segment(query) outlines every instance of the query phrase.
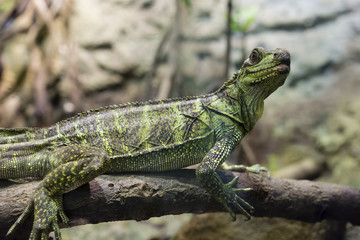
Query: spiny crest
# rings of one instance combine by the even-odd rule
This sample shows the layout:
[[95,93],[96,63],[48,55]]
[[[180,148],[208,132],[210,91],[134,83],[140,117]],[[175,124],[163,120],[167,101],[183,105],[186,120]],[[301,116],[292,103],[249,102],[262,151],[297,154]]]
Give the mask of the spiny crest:
[[238,79],[241,73],[241,68],[240,70],[234,73],[231,78],[230,78],[214,93],[220,92],[222,91],[230,85],[235,84],[233,83],[237,83],[235,82],[239,80]]
[[[4,128],[0,128],[0,138],[11,137],[21,135],[23,134],[34,133],[40,129],[38,128],[8,128],[10,129]],[[0,139],[0,144],[2,142]]]
[[103,112],[108,111],[126,108],[140,107],[150,105],[159,105],[179,101],[179,102],[196,99],[197,98],[205,97],[212,94],[205,94],[207,95],[194,96],[178,97],[165,99],[163,100],[149,100],[142,102],[131,102],[120,104],[109,105],[107,106],[89,110],[84,112],[78,113],[74,116],[64,120],[63,120],[58,123],[64,123],[89,115],[91,115]]

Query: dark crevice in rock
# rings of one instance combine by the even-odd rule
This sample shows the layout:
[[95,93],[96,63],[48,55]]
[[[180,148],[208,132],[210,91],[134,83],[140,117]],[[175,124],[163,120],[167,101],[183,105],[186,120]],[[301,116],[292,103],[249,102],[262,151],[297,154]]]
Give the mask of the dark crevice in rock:
[[291,87],[295,87],[300,83],[312,78],[315,76],[324,75],[324,73],[330,70],[334,65],[335,64],[331,61],[328,61],[321,66],[311,71],[306,72],[306,74],[291,78],[291,82],[290,80],[289,85]]
[[142,77],[146,74],[139,74],[137,70],[137,67],[135,66],[132,67],[127,69],[126,71],[122,71],[112,68],[110,68],[104,65],[99,63],[99,66],[101,70],[105,71],[110,74],[113,75],[118,75],[125,79],[130,79],[136,77],[134,78],[140,77]]
[[277,24],[273,26],[267,26],[263,24],[259,24],[259,26],[255,29],[248,32],[252,34],[267,31],[289,31],[287,32],[295,31],[299,31],[317,27],[320,25],[326,24],[334,21],[340,17],[349,13],[353,11],[350,9],[344,9],[331,15],[315,16],[305,19],[305,21],[299,22],[286,22]]
[[148,0],[150,1],[146,1],[142,4],[141,8],[143,9],[147,9],[151,8],[154,4],[154,0]]
[[84,45],[81,47],[85,48],[85,49],[90,51],[91,50],[105,50],[112,49],[112,43],[108,42],[102,42],[104,43],[94,44],[90,44]]
[[188,36],[180,35],[180,40],[183,42],[189,42],[206,43],[219,41],[219,36],[207,37],[199,38],[195,36]]

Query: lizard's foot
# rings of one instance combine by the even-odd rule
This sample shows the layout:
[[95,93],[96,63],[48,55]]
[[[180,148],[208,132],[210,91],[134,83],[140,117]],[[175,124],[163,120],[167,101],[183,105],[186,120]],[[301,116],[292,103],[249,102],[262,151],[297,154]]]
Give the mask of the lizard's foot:
[[254,173],[259,174],[262,172],[266,172],[269,176],[270,175],[270,171],[265,167],[262,166],[258,164],[253,165],[249,167],[244,165],[228,165],[225,163],[224,163],[220,166],[225,170],[231,171],[244,172],[250,172]]
[[249,215],[255,210],[252,206],[239,196],[238,197],[237,192],[246,191],[250,191],[253,189],[249,188],[233,188],[233,187],[236,183],[239,177],[235,177],[233,180],[226,184],[224,184],[224,192],[223,192],[225,196],[218,198],[219,201],[222,202],[225,207],[234,221],[236,220],[236,215],[234,211],[240,211],[240,213],[245,215],[246,219],[246,220],[250,220],[251,216]]
[[34,218],[33,227],[30,236],[29,240],[48,239],[49,237],[49,233],[54,230],[56,240],[61,240],[60,229],[58,223],[58,214],[59,214],[63,222],[68,225],[69,221],[68,217],[64,214],[62,203],[62,195],[50,196],[49,192],[46,189],[42,188],[36,191],[33,198],[27,208],[13,225],[7,234],[8,235],[12,234],[17,227],[34,211]]
[[47,239],[50,232],[53,230],[55,234],[56,240],[61,240],[60,229],[58,223],[58,218],[57,214],[59,214],[65,224],[69,225],[69,219],[65,214],[63,210],[62,201],[62,195],[50,196],[49,192],[45,189],[40,189],[35,193],[34,198],[34,220],[32,232],[29,238],[34,240],[41,239]]

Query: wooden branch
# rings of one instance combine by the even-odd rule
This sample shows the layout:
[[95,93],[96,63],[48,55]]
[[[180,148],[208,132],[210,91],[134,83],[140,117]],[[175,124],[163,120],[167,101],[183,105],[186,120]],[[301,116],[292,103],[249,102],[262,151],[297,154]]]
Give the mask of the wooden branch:
[[[214,200],[199,185],[195,175],[195,171],[191,169],[186,169],[171,172],[141,175],[104,175],[65,195],[64,200],[65,212],[71,220],[71,226],[127,219],[143,220],[156,216],[172,214],[213,212],[224,211],[221,205]],[[333,184],[300,180],[278,179],[250,173],[219,172],[220,177],[226,182],[230,181],[234,176],[239,176],[238,187],[252,187],[253,191],[243,193],[242,197],[256,208],[253,216],[278,217],[312,222],[316,222],[325,219],[331,219],[348,222],[360,226],[360,190],[350,187]],[[0,239],[2,239],[11,225],[21,213],[32,195],[33,190],[39,182],[33,182],[18,184],[0,180]],[[32,219],[29,219],[21,229],[15,239],[21,239],[29,233],[31,226]]]

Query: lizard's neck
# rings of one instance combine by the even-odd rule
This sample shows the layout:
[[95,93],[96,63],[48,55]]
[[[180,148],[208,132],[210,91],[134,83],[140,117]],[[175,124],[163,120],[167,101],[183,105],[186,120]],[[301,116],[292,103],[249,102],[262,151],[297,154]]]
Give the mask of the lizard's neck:
[[262,91],[245,92],[239,88],[236,82],[228,81],[230,82],[225,83],[223,87],[219,89],[216,93],[218,97],[229,104],[233,109],[232,114],[236,115],[240,119],[244,122],[242,122],[246,131],[250,131],[252,129],[256,122],[261,116],[263,112],[264,106],[264,100],[267,96]]

